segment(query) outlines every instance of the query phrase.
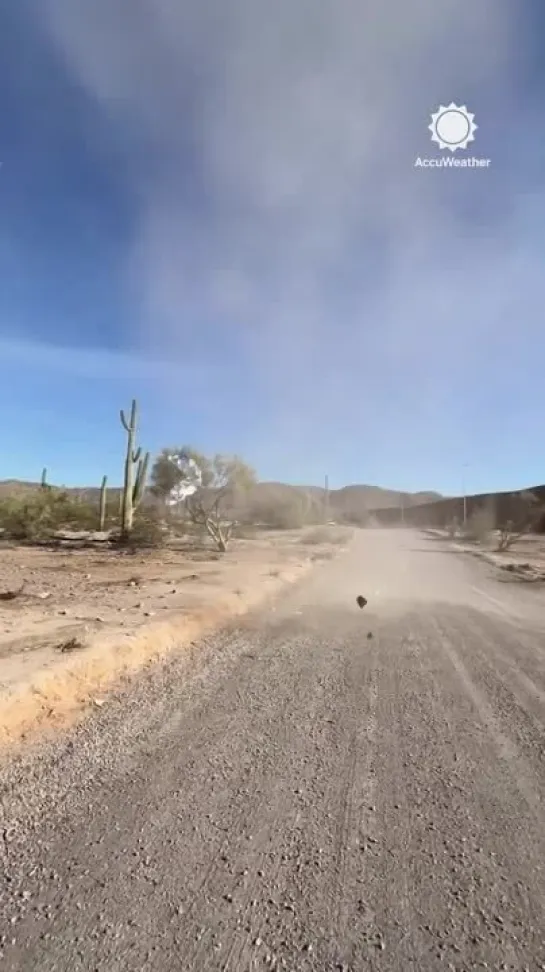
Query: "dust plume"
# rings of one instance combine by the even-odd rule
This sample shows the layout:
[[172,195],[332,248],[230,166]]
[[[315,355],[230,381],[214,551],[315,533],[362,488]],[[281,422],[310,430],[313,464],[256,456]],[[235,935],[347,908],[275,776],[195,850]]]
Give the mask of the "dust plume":
[[[479,0],[469,13],[453,0],[279,0],[272,4],[257,0],[130,0],[43,0],[43,24],[75,76],[110,122],[117,140],[132,147],[125,167],[136,205],[134,233],[123,270],[138,315],[131,339],[135,347],[200,367],[237,356],[239,366],[233,380],[248,406],[244,411],[227,390],[217,408],[234,412],[252,459],[272,468],[276,457],[307,457],[307,468],[323,468],[323,449],[335,455],[352,448],[363,417],[367,423],[367,446],[378,463],[386,441],[403,448],[405,422],[410,416],[412,457],[435,427],[455,441],[462,425],[455,379],[444,365],[462,352],[467,396],[476,395],[494,333],[506,336],[496,366],[510,359],[512,349],[504,318],[516,292],[534,303],[543,288],[535,260],[525,256],[524,215],[501,176],[503,133],[498,145],[493,133],[513,97],[524,23],[520,4],[506,0]],[[427,128],[431,111],[453,99],[469,105],[479,124],[474,153],[496,155],[490,173],[424,172],[413,168],[416,155],[434,155]],[[183,384],[170,380],[166,391],[177,407],[184,408]]]

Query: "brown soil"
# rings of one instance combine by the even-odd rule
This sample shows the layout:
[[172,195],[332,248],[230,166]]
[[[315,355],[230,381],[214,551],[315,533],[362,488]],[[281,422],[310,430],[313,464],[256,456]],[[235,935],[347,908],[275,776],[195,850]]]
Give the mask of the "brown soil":
[[[417,972],[495,970],[539,972],[545,968],[545,768],[543,745],[545,718],[545,588],[504,583],[484,562],[409,531],[358,531],[346,553],[319,567],[266,610],[255,611],[190,651],[178,652],[131,680],[83,723],[43,745],[28,748],[0,773],[0,926],[1,971],[216,972]],[[369,600],[363,611],[355,601],[359,593]]]
[[[545,536],[532,534],[521,536],[509,549],[497,551],[498,536],[494,536],[486,542],[481,543],[456,540],[456,548],[479,557],[500,571],[506,581],[509,580],[541,584],[545,583]],[[432,530],[426,532],[430,535],[445,540],[448,536],[446,531]]]
[[223,557],[212,549],[181,546],[131,555],[103,549],[52,550],[23,547],[4,547],[0,564],[0,737],[11,740],[36,722],[55,722],[59,716],[80,708],[93,691],[102,690],[120,671],[137,667],[195,635],[211,623],[240,612],[284,582],[298,577],[316,558],[330,557],[332,546],[326,542],[311,545],[303,532],[263,533],[253,540],[237,540]]

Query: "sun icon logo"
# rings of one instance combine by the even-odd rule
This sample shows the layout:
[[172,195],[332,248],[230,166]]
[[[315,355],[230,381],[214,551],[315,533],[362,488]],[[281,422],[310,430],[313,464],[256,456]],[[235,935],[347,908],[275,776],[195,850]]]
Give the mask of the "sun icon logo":
[[431,115],[431,123],[428,127],[432,134],[431,139],[438,144],[440,149],[448,149],[452,152],[467,148],[468,143],[474,140],[474,133],[478,126],[474,122],[474,114],[470,113],[465,106],[458,106],[453,102],[446,107],[441,105],[437,111]]

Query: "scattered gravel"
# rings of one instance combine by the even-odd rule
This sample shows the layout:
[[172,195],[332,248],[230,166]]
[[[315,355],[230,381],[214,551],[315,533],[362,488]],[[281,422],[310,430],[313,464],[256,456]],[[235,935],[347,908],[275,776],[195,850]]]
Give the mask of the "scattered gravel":
[[[268,613],[255,616],[131,681],[96,708],[85,724],[61,738],[19,755],[0,774],[0,849],[4,876],[0,889],[0,952],[3,970],[217,970],[279,969],[287,972],[389,970],[545,969],[545,807],[543,633],[477,609],[447,554],[420,555],[410,535],[375,531],[359,539],[345,557],[324,567]],[[389,599],[369,600],[374,638],[355,604],[354,576],[370,581],[369,559],[382,591],[389,585]],[[426,603],[416,603],[403,578],[416,576],[431,592]],[[433,586],[439,576],[460,594],[460,603],[440,601]]]

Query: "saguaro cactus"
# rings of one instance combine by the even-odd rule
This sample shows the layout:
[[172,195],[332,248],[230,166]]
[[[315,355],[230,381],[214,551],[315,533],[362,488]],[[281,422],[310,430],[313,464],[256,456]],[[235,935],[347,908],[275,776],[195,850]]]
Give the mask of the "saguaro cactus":
[[46,491],[49,487],[49,486],[47,482],[47,469],[45,466],[42,471],[41,484],[41,488]]
[[107,476],[105,475],[102,480],[100,491],[99,523],[99,531],[103,532],[105,527],[107,492]]
[[126,539],[130,534],[133,526],[134,514],[140,503],[144,493],[150,456],[148,451],[142,459],[142,447],[135,448],[135,444],[137,424],[137,402],[133,398],[130,418],[128,422],[123,410],[120,410],[121,422],[127,434],[127,443],[121,516],[121,534]]

